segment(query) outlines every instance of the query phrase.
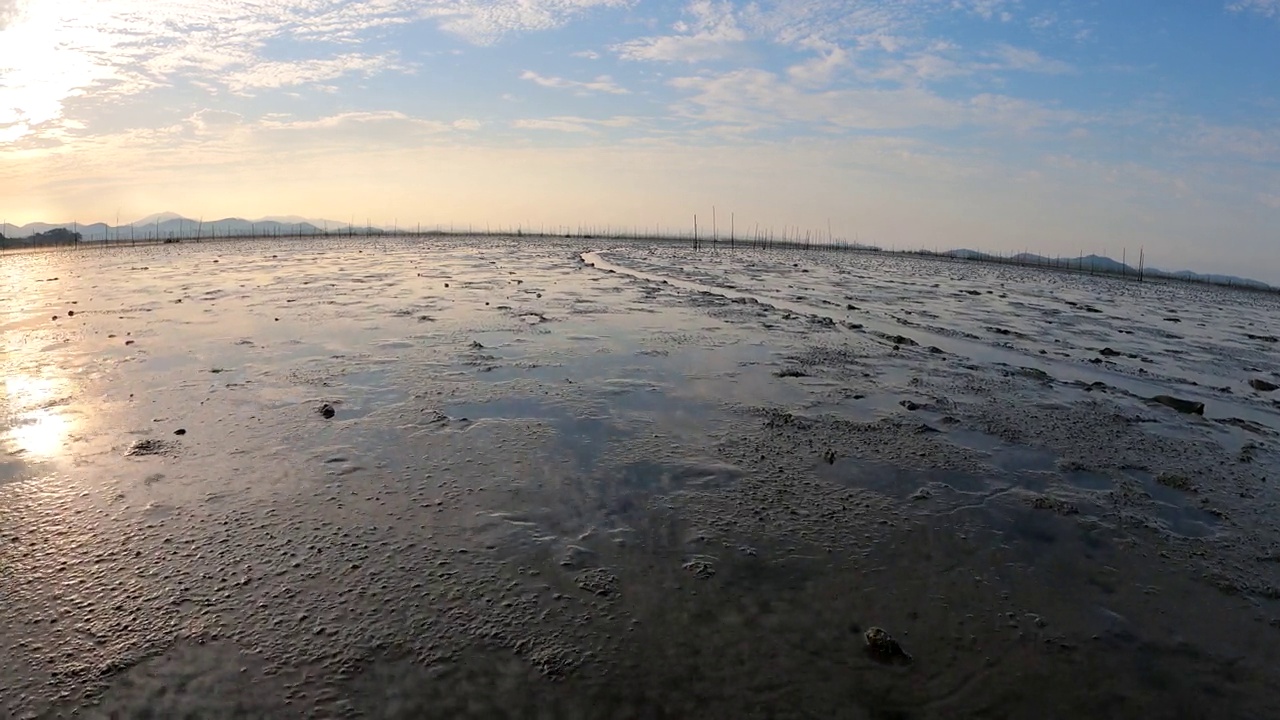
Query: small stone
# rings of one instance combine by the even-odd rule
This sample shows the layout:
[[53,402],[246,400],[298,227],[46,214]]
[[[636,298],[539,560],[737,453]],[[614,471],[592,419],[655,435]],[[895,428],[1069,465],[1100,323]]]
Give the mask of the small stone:
[[74,310],[71,310],[67,311],[67,316],[69,317],[73,317],[75,316],[75,312]]
[[888,632],[881,628],[873,626],[867,629],[864,635],[867,653],[878,661],[885,663],[910,663],[913,659]]
[[186,429],[182,428],[179,428],[174,431],[174,435],[182,436],[186,434],[187,433]]
[[1112,357],[1119,356],[1123,354],[1109,347],[1104,347],[1100,352],[1100,354],[1106,357]]
[[328,403],[322,403],[317,410],[320,415],[326,419],[330,419],[334,417],[336,413],[335,407]]

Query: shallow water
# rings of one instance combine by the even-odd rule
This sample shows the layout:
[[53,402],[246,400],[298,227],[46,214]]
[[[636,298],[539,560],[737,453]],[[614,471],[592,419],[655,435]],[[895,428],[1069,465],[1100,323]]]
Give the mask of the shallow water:
[[[1273,717],[1280,629],[1280,542],[1275,527],[1278,400],[1247,385],[1280,371],[1273,336],[1280,303],[1272,296],[878,255],[752,251],[702,252],[654,244],[592,249],[569,241],[456,240],[230,242],[0,256],[4,383],[0,407],[0,715],[7,717],[831,717]],[[886,627],[915,658],[908,666],[883,666],[864,652],[863,629]],[[1205,417],[1183,415],[1146,399],[1159,393],[1206,402]]]

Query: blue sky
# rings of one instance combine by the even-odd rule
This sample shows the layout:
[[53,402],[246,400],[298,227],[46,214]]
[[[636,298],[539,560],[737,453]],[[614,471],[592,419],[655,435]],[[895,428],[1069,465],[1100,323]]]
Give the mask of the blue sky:
[[124,219],[169,209],[195,218],[289,214],[401,224],[688,226],[694,213],[733,212],[743,226],[833,228],[836,233],[897,247],[974,247],[1070,254],[1145,248],[1154,263],[1280,277],[1280,0],[1077,2],[1026,0],[775,0],[771,2],[629,2],[625,0],[0,0],[0,212],[8,222]]

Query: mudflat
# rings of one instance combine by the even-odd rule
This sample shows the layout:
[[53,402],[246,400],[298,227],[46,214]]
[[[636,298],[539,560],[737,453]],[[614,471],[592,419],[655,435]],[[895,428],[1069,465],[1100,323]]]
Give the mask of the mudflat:
[[3,390],[0,401],[0,717],[755,718],[1275,718],[1280,707],[1280,532],[1277,528],[1280,409],[1280,299],[1276,295],[889,255],[512,238],[250,241],[14,254],[0,257]]

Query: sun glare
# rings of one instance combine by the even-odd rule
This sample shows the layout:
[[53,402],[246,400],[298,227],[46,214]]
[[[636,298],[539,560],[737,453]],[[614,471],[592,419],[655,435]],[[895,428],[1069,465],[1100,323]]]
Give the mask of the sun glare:
[[102,11],[82,2],[61,2],[57,3],[31,3],[0,35],[0,127],[5,126],[0,142],[12,142],[35,131],[36,126],[60,119],[63,115],[64,103],[116,74],[112,38],[95,25],[91,16]]
[[4,383],[7,404],[11,414],[10,427],[4,435],[6,451],[41,459],[51,459],[61,455],[73,426],[72,420],[58,403],[60,383],[50,379],[19,375],[7,378]]

